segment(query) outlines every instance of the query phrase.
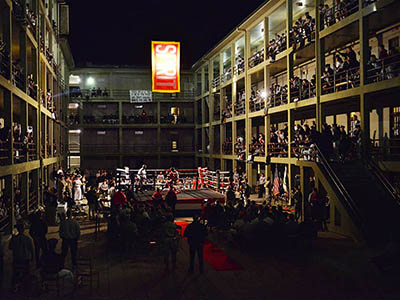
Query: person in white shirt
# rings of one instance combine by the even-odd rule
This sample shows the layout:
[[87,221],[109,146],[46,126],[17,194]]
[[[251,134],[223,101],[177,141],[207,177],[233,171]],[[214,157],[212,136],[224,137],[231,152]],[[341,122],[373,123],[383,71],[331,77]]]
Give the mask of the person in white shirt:
[[78,175],[75,180],[74,184],[74,201],[81,201],[82,199],[82,184],[81,177],[82,176]]
[[137,174],[139,178],[140,178],[142,183],[144,183],[147,179],[147,174],[146,169],[147,167],[144,163],[140,169],[139,168],[138,174]]

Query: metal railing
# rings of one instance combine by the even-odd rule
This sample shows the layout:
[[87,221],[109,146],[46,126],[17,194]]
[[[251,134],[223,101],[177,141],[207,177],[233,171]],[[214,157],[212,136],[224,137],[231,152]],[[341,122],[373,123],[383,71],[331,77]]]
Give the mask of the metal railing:
[[360,73],[359,75],[360,67],[356,67],[343,71],[339,72],[335,72],[333,75],[329,75],[325,78],[321,78],[322,84],[322,93],[325,94],[336,92],[341,90],[345,90],[350,89],[356,87],[360,85]]
[[302,84],[296,89],[291,88],[291,101],[295,102],[308,99],[316,96],[316,87],[311,85],[311,83],[309,83],[305,86]]
[[256,52],[248,59],[249,67],[250,68],[254,67],[258,65],[264,61],[264,48],[263,48]]
[[233,69],[233,74],[236,76],[238,76],[244,73],[245,71],[245,67],[244,60],[243,62],[236,64]]
[[323,15],[321,12],[321,21],[325,28],[327,28],[349,16],[358,11],[358,0],[350,0],[348,1],[340,1],[340,6],[336,6],[334,0],[333,2],[333,6],[326,10],[325,9]]
[[[118,90],[112,89],[114,90],[102,89],[91,89],[93,90],[85,89],[74,88],[69,91],[71,97],[73,98],[90,100],[91,99],[103,99],[130,100],[130,90]],[[169,100],[167,99],[176,100],[192,100],[195,95],[195,91],[183,91],[179,93],[153,93],[152,97],[154,101],[155,100]]]
[[400,204],[400,197],[399,192],[391,183],[374,160],[373,158],[365,160],[370,168],[374,173],[381,183],[391,196],[397,203],[399,206]]
[[394,78],[400,76],[400,54],[395,54],[376,61],[373,63],[369,62],[368,66],[367,75],[367,83],[377,82]]
[[225,141],[222,146],[222,153],[225,155],[232,155],[232,142],[230,141]]
[[[5,44],[2,46],[0,45],[0,75],[8,79],[10,78],[10,58],[8,54],[5,49]],[[3,47],[2,51],[1,49]]]
[[288,157],[288,144],[286,143],[268,143],[267,146],[267,152],[268,156],[273,157]]
[[275,95],[276,94],[269,96],[269,106],[271,107],[275,107],[287,104],[288,100],[287,91],[285,91]]
[[235,116],[239,116],[244,114],[246,113],[245,110],[245,102],[243,101],[239,102],[238,102],[234,104],[234,110]]
[[360,214],[358,210],[357,205],[353,200],[332,168],[322,153],[318,146],[314,143],[315,147],[316,154],[318,158],[316,162],[323,173],[327,174],[327,180],[330,180],[333,185],[336,189],[342,198],[344,205],[348,208],[348,213],[352,216],[352,220],[356,222],[363,229],[364,221]]
[[212,88],[216,88],[219,87],[221,80],[220,76],[219,76],[215,78],[214,78],[211,83],[212,87]]
[[250,111],[253,112],[263,110],[265,107],[265,100],[259,97],[253,97],[255,98],[250,98],[250,102],[249,103],[250,107]]

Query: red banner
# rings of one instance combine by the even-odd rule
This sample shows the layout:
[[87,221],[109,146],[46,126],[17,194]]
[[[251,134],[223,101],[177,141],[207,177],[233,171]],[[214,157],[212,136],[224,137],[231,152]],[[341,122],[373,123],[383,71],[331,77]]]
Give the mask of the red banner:
[[180,92],[180,42],[164,42],[152,41],[152,91],[162,93],[175,93]]

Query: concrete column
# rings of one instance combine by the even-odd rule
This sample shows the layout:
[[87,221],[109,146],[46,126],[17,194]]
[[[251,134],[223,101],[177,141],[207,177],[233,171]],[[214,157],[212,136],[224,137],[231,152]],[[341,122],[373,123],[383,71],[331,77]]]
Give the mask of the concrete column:
[[10,214],[11,212],[10,221],[10,229],[9,233],[11,234],[16,223],[15,222],[15,214],[14,195],[14,190],[15,186],[14,184],[13,175],[9,175],[5,177],[5,195],[7,199],[10,199],[11,207]]
[[23,200],[25,200],[26,208],[26,213],[29,214],[29,174],[30,173],[26,172],[22,174],[21,175],[21,195]]

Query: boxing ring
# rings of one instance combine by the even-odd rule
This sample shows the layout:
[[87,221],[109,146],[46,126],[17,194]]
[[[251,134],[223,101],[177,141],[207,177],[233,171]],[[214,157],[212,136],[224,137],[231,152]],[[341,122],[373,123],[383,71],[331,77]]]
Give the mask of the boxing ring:
[[225,203],[225,191],[229,184],[229,171],[212,171],[207,168],[200,168],[194,169],[146,169],[145,174],[139,175],[141,169],[117,169],[117,183],[123,190],[128,188],[132,185],[136,186],[135,191],[135,196],[138,201],[145,201],[152,202],[152,195],[159,188],[164,197],[169,189],[170,185],[173,185],[177,194],[177,200],[176,211],[201,210],[201,204],[206,202],[213,203],[217,201],[221,203]]

